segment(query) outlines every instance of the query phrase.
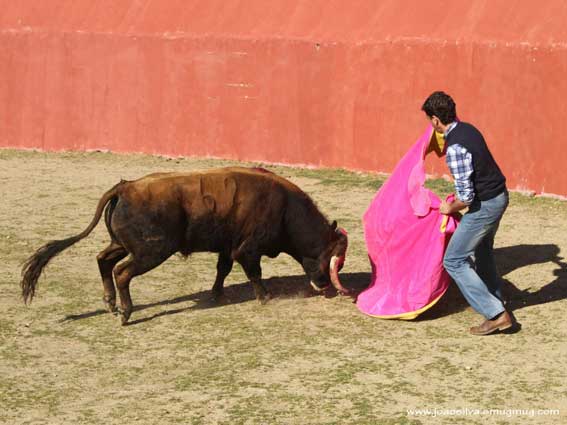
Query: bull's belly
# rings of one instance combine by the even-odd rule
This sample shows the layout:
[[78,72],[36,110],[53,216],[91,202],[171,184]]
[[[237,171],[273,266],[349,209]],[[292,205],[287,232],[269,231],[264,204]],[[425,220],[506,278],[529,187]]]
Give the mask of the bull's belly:
[[189,255],[193,253],[202,252],[210,252],[215,253],[226,252],[230,252],[231,248],[231,243],[226,241],[222,241],[198,240],[193,239],[186,242],[180,251],[183,255]]
[[227,226],[220,223],[215,223],[212,219],[205,222],[196,223],[194,222],[188,225],[185,231],[184,242],[181,250],[182,254],[187,255],[197,252],[217,252],[215,253],[225,252],[229,253],[233,249],[234,243],[234,232]]
[[[197,235],[193,234],[186,242],[181,254],[188,255],[194,253],[201,252],[226,253],[234,258],[238,255],[239,249],[242,245],[242,241],[237,240],[235,236],[226,230],[216,237],[209,234],[209,238],[202,234]],[[260,246],[253,247],[250,251],[254,251],[258,256],[267,256],[273,259],[282,253],[286,253],[279,241],[273,241]]]

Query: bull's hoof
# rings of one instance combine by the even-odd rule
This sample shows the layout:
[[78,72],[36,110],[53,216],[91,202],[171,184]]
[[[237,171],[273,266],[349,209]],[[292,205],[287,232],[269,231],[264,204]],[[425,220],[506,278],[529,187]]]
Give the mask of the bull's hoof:
[[272,295],[268,292],[267,292],[262,296],[257,297],[258,302],[262,305],[263,305],[267,304],[270,299],[272,299]]
[[120,319],[121,323],[122,326],[126,326],[131,315],[132,310],[121,311],[123,310],[117,310],[118,315]]
[[209,301],[213,303],[220,304],[224,304],[228,302],[228,298],[223,294],[225,293],[213,293],[210,298]]
[[108,312],[113,313],[114,313],[117,311],[116,304],[116,299],[109,299],[103,298],[103,301],[106,308]]

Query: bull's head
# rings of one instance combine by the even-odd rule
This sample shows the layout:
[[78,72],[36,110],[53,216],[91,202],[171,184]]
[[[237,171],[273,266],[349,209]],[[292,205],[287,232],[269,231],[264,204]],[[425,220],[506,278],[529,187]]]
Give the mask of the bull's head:
[[348,238],[347,233],[344,229],[338,228],[335,220],[332,225],[328,244],[316,260],[305,258],[303,262],[304,267],[311,281],[312,287],[318,292],[324,291],[332,284],[338,292],[345,295],[351,292],[341,284],[339,277],[339,272],[343,267],[346,257],[346,253],[348,245]]

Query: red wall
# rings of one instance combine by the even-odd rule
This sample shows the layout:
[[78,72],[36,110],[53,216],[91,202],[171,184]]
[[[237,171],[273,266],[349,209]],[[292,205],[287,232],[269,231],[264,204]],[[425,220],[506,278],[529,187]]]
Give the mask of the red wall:
[[[0,0],[0,146],[57,150],[102,149],[193,156],[209,156],[390,172],[400,157],[422,132],[427,122],[419,107],[432,90],[444,89],[456,99],[459,117],[480,127],[509,180],[510,188],[567,195],[567,115],[567,3],[562,0],[531,1],[493,0],[381,0],[118,0],[41,0]],[[444,163],[438,162],[436,170],[444,173]]]

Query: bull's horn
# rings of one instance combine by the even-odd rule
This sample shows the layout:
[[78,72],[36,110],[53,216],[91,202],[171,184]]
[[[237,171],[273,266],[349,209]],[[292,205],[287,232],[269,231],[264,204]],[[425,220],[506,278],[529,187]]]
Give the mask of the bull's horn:
[[333,285],[339,293],[344,294],[349,294],[349,290],[343,287],[340,281],[338,273],[338,267],[341,261],[344,262],[344,257],[333,256],[330,261],[330,278]]

